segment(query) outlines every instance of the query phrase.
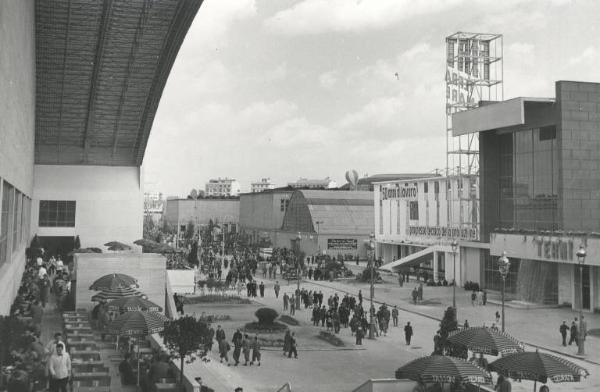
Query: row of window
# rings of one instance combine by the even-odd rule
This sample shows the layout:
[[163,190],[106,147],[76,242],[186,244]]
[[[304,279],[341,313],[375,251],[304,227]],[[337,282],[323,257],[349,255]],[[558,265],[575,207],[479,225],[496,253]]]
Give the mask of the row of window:
[[11,260],[12,252],[17,250],[27,242],[30,229],[30,221],[31,199],[6,181],[0,183],[2,186],[0,190],[1,195],[0,226],[0,265]]
[[287,209],[289,206],[290,199],[281,199],[280,202],[280,211],[283,212],[287,211]]
[[38,223],[40,227],[74,227],[75,225],[76,201],[41,200],[40,202],[39,217],[39,221]]

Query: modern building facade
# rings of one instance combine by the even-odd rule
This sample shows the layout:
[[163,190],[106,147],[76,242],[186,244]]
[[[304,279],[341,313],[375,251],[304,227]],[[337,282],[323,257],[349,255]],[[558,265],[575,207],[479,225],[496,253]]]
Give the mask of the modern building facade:
[[294,182],[286,184],[290,187],[301,189],[332,189],[337,188],[337,183],[328,177],[324,179],[313,179],[301,178]]
[[221,224],[227,226],[227,231],[236,230],[239,223],[240,209],[240,198],[230,197],[232,198],[214,198],[192,199],[167,199],[164,215],[164,219],[167,224],[176,228],[181,237],[185,232],[187,226],[190,222],[197,228],[208,225],[210,221],[216,224]]
[[[512,263],[506,283],[508,291],[525,301],[553,304],[565,304],[592,311],[600,308],[600,174],[600,83],[557,81],[555,98],[517,98],[505,101],[485,104],[476,109],[453,115],[454,133],[479,132],[481,180],[481,237],[491,245],[482,262],[484,284],[491,288],[500,288],[502,283],[498,270],[497,260],[504,250]],[[576,253],[582,245],[588,253],[580,274]]]
[[2,52],[0,59],[0,117],[0,300],[0,314],[8,313],[17,291],[25,264],[25,249],[35,233],[49,253],[66,254],[73,248],[75,236],[79,235],[82,247],[100,246],[109,241],[132,242],[142,237],[143,211],[143,181],[140,170],[153,121],[169,72],[187,31],[202,1],[192,0],[156,2],[149,8],[146,2],[85,2],[84,6],[76,2],[6,0],[0,2],[0,45]]
[[267,190],[276,188],[269,178],[263,178],[259,181],[251,183],[251,193],[261,192]]
[[[397,174],[379,174],[368,176],[363,177],[358,179],[356,185],[356,190],[363,191],[374,191],[377,183],[389,181],[394,181],[409,180],[422,179],[432,177],[438,177],[442,175],[435,173],[399,173]],[[352,184],[347,183],[340,187],[340,189],[351,190]]]
[[281,228],[277,234],[275,246],[280,247],[291,248],[294,241],[298,241],[299,248],[308,256],[315,255],[320,253],[335,256],[339,254],[357,256],[363,259],[367,257],[368,241],[373,229],[373,192],[330,190],[297,190],[292,195]]
[[289,205],[291,197],[294,191],[290,188],[282,188],[250,193],[244,193],[240,195],[240,232],[248,236],[250,243],[269,243],[273,244],[277,242],[277,236],[282,226],[284,217]]
[[240,192],[240,184],[237,180],[233,179],[225,178],[219,178],[215,179],[210,179],[205,185],[205,197],[225,197],[238,196]]
[[[479,185],[478,176],[457,176],[381,182],[375,184],[375,236],[377,244],[376,254],[384,260],[383,269],[394,271],[408,271],[410,267],[436,281],[445,279],[449,282],[454,280],[460,285],[467,281],[480,281],[480,264],[482,248],[487,249],[486,245],[480,243]],[[457,241],[458,246],[453,250],[452,241]]]

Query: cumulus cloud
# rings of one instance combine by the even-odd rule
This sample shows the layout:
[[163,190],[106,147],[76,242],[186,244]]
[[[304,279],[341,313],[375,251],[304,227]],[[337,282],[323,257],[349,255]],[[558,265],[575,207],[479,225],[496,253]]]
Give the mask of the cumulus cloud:
[[339,71],[329,71],[319,75],[319,82],[320,86],[326,89],[330,89],[334,87],[338,80],[339,75]]
[[409,18],[424,14],[442,11],[458,5],[466,0],[392,0],[360,1],[350,2],[346,0],[305,0],[295,4],[290,8],[280,11],[265,21],[265,26],[269,31],[293,35],[302,34],[315,34],[332,31],[337,32],[359,32],[372,29],[380,30],[388,27],[393,24]]
[[576,65],[583,64],[590,65],[593,63],[596,67],[600,58],[600,51],[596,47],[590,46],[582,51],[578,56],[572,57],[569,61],[569,65]]

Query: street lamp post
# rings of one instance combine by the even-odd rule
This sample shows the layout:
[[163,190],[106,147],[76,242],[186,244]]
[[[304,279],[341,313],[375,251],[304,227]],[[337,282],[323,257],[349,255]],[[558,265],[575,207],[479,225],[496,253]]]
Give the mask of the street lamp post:
[[458,321],[457,311],[456,300],[456,255],[458,247],[458,242],[454,239],[451,244],[452,249],[453,253],[453,302],[452,302],[455,313],[455,316]]
[[375,240],[374,242],[375,235],[371,232],[369,239],[369,244],[368,242],[369,250],[369,254],[370,276],[370,306],[369,310],[370,318],[369,335],[369,339],[374,339],[374,335],[375,329],[373,309],[374,287],[374,277],[375,269],[374,262],[375,256],[374,252],[375,246]]
[[583,266],[585,262],[585,258],[587,254],[585,248],[581,245],[579,249],[576,254],[578,259],[579,269],[579,277],[581,289],[581,294],[579,312],[579,322],[578,345],[578,355],[585,355],[585,336],[583,316],[583,298],[584,294],[583,289]]
[[297,279],[297,290],[299,293],[300,289],[300,262],[299,258],[300,250],[300,241],[303,239],[299,231],[296,237],[295,256],[296,267]]
[[503,285],[502,286],[502,332],[505,332],[505,286],[506,278],[508,274],[510,266],[510,261],[506,255],[506,251],[503,251],[502,256],[498,259],[499,267],[499,271],[502,278]]

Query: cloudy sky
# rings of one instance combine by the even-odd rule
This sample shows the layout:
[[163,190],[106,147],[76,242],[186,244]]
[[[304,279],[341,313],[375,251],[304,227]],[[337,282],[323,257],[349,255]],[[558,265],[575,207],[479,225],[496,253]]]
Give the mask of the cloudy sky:
[[267,176],[280,186],[301,177],[322,178],[328,176],[343,184],[345,170],[356,169],[359,174],[414,172],[431,172],[445,166],[445,37],[457,31],[491,32],[504,34],[504,97],[525,96],[554,96],[554,81],[560,79],[600,81],[600,1],[566,0],[249,0],[205,0],[189,31],[173,68],[159,107],[144,160],[146,189],[184,197],[192,188],[203,188],[208,178],[228,176],[241,180],[243,190],[248,190],[251,182]]

